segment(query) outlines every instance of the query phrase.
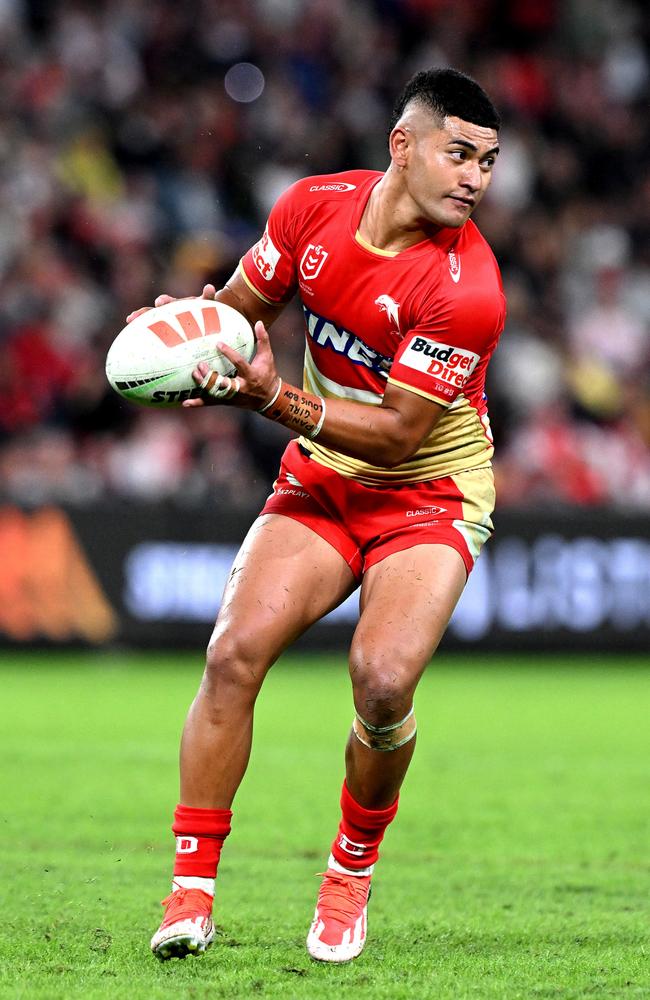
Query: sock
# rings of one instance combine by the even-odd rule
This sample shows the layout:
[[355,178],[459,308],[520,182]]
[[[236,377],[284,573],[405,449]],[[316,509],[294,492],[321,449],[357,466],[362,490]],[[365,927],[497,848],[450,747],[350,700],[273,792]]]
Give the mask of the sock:
[[175,875],[172,881],[172,892],[176,892],[180,889],[198,889],[213,897],[215,893],[215,878],[194,877]]
[[331,847],[330,866],[360,875],[370,875],[379,855],[379,848],[387,827],[394,818],[398,809],[399,795],[391,806],[380,810],[368,810],[355,801],[344,780],[341,797],[342,816],[338,832]]
[[179,804],[175,811],[172,829],[176,837],[176,852],[174,870],[173,890],[184,888],[199,888],[210,894],[214,895],[214,882],[224,841],[230,832],[232,812],[226,809],[204,809],[186,806]]

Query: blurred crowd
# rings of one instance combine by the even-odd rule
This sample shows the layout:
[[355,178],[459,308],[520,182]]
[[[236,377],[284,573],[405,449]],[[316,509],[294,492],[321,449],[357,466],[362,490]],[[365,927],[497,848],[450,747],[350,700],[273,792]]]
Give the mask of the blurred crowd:
[[[0,498],[29,504],[52,500],[81,504],[106,495],[150,499],[169,497],[183,503],[249,502],[255,506],[268,492],[287,434],[270,422],[223,407],[200,411],[150,410],[126,404],[108,388],[104,373],[105,352],[130,311],[165,291],[177,296],[199,294],[204,281],[223,282],[263,228],[267,212],[278,194],[298,177],[359,167],[386,168],[386,123],[396,94],[418,69],[452,64],[479,79],[503,114],[502,148],[491,191],[475,217],[500,261],[510,307],[505,334],[491,367],[489,401],[497,448],[496,470],[501,505],[576,504],[650,509],[650,17],[646,3],[627,0],[186,0],[0,0]],[[286,379],[301,379],[303,342],[300,311],[292,305],[272,329],[278,365]]]

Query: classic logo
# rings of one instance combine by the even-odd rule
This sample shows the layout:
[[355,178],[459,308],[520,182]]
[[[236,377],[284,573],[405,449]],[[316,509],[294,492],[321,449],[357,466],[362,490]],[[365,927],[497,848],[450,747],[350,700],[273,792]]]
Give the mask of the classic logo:
[[179,312],[175,317],[178,327],[172,326],[170,322],[160,321],[150,324],[148,328],[168,347],[173,347],[185,342],[203,337],[215,333],[219,333],[221,329],[219,315],[216,306],[207,304],[201,311],[203,327],[202,330],[194,315],[188,311]]
[[459,255],[458,256],[454,250],[450,250],[448,254],[449,268],[450,275],[454,283],[459,283],[461,272],[461,261]]
[[408,345],[400,359],[401,363],[411,368],[434,377],[434,388],[448,398],[452,398],[457,394],[457,390],[462,389],[474,370],[479,360],[479,355],[471,351],[440,343],[425,337],[415,337]]
[[276,268],[281,256],[280,253],[273,243],[267,229],[257,244],[252,248],[252,254],[255,265],[265,280],[269,281],[274,277]]
[[386,313],[389,319],[394,323],[395,327],[399,330],[399,304],[390,296],[386,294],[382,294],[375,300],[375,304],[379,306],[380,310]]
[[176,854],[185,854],[196,853],[198,849],[198,838],[194,836],[176,836]]
[[321,245],[315,245],[310,243],[302,257],[300,264],[300,273],[305,280],[312,280],[316,278],[320,272],[326,259],[329,255]]
[[346,835],[341,833],[338,846],[348,854],[357,857],[363,855],[367,845],[354,842],[348,839]]
[[446,511],[448,509],[437,506],[432,506],[420,509],[414,509],[406,511],[406,517],[431,516],[435,516]]
[[319,185],[312,185],[309,189],[310,192],[326,191],[339,192],[348,192],[356,189],[356,185],[345,182],[338,182],[334,183],[331,183]]

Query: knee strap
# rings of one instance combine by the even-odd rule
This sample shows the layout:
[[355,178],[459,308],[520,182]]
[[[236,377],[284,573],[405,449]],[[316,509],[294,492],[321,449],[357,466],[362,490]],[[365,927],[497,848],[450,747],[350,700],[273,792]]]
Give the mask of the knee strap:
[[413,706],[408,714],[397,723],[383,727],[374,726],[363,719],[357,712],[353,721],[352,730],[357,739],[368,748],[381,751],[393,751],[401,747],[415,737],[417,730],[417,725]]

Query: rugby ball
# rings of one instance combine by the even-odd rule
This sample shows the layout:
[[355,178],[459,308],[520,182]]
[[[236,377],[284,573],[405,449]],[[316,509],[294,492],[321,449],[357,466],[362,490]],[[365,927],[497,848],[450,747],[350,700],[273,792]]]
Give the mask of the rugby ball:
[[255,352],[255,337],[250,324],[239,312],[224,303],[203,298],[183,298],[150,310],[137,317],[123,328],[112,343],[106,359],[106,376],[113,389],[126,400],[142,405],[156,407],[180,406],[184,400],[201,396],[201,390],[193,381],[191,373],[200,361],[206,361],[213,370],[230,377],[236,373],[236,368],[217,348],[217,342],[224,342],[250,362]]

